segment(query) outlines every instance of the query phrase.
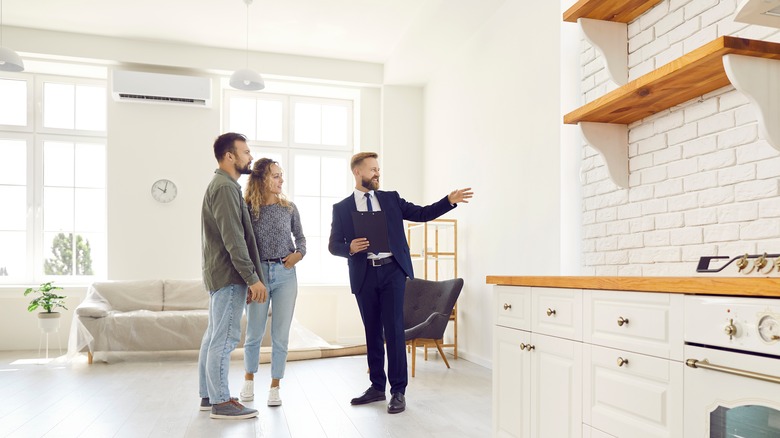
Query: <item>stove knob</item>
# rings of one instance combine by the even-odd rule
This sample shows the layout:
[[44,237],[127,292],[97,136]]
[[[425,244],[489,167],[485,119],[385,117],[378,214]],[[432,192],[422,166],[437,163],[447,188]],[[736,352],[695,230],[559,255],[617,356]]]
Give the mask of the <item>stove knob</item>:
[[732,319],[730,319],[728,324],[724,327],[724,333],[729,336],[729,339],[732,340],[734,336],[737,336],[737,328],[734,324]]

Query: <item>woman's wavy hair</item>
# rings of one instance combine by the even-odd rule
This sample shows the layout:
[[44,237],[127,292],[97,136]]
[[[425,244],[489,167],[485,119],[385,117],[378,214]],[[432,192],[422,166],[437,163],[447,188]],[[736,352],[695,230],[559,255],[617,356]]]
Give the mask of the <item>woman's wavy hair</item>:
[[[271,166],[275,164],[279,167],[279,163],[269,158],[261,158],[254,163],[245,191],[245,199],[250,207],[251,213],[255,218],[259,218],[261,206],[265,204],[264,191],[268,193],[271,182]],[[282,192],[277,196],[280,205],[289,209],[292,208],[290,202]]]

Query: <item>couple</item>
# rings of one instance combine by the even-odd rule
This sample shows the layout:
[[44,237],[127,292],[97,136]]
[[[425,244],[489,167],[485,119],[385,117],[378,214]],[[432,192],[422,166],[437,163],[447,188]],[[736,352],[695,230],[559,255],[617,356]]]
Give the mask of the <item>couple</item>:
[[[386,411],[392,414],[404,411],[406,406],[407,369],[403,325],[403,297],[406,277],[413,278],[409,249],[403,232],[403,220],[422,222],[437,218],[473,196],[470,188],[455,190],[434,204],[423,207],[407,202],[395,192],[378,191],[380,170],[375,152],[363,152],[352,157],[351,170],[356,184],[354,193],[333,206],[333,219],[328,247],[332,254],[348,258],[351,289],[356,298],[365,330],[371,386],[360,396],[351,400],[352,406],[386,400],[385,389],[389,379],[391,398]],[[216,138],[214,150],[219,167],[205,194],[202,212],[204,279],[211,296],[209,311],[209,326],[203,340],[200,361],[200,385],[201,409],[212,409],[211,418],[236,419],[257,417],[257,411],[245,407],[230,396],[228,385],[229,355],[239,341],[241,312],[244,300],[266,303],[266,285],[270,285],[273,298],[274,272],[260,268],[255,232],[260,243],[273,239],[290,240],[290,230],[253,228],[253,219],[241,195],[237,180],[241,173],[247,173],[252,159],[245,137],[239,134],[228,133]],[[370,244],[364,237],[355,236],[351,214],[355,211],[385,211],[390,252],[374,254],[368,251]],[[277,335],[272,328],[274,351],[272,369],[273,384],[283,376],[275,371]],[[256,356],[246,366],[248,379],[251,370],[257,370]],[[385,342],[387,346],[388,376],[384,373]],[[248,202],[263,205],[254,199],[248,189]],[[294,253],[281,261],[288,265],[290,257],[299,258]],[[276,196],[281,195],[281,178],[277,187]],[[289,322],[282,336],[288,337]],[[277,366],[283,373],[284,359]],[[278,319],[275,307],[272,321]]]
[[[289,335],[297,294],[297,280],[294,266],[305,256],[306,243],[297,208],[282,195],[283,176],[279,164],[267,158],[259,159],[250,170],[252,159],[245,136],[234,133],[226,133],[217,138],[214,144],[214,153],[219,165],[204,197],[202,211],[203,276],[210,298],[208,326],[204,335],[199,356],[199,390],[201,399],[200,410],[211,410],[211,418],[230,419],[252,418],[258,415],[257,410],[246,408],[230,395],[228,384],[230,354],[240,340],[240,320],[245,306],[247,314],[247,333],[244,346],[245,380],[240,394],[241,402],[254,400],[254,375],[258,370],[261,341],[265,331],[269,307],[273,301],[271,329],[272,342],[271,383],[268,398],[268,406],[280,406],[279,382],[284,375]],[[245,196],[241,196],[241,188],[237,181],[242,174],[250,174]]]

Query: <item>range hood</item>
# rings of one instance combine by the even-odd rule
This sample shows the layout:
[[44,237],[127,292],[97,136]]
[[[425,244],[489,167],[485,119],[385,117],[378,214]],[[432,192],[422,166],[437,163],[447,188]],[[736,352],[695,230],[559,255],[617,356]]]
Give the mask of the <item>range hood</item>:
[[780,29],[780,0],[745,0],[740,6],[735,17],[735,21],[743,23],[772,27]]

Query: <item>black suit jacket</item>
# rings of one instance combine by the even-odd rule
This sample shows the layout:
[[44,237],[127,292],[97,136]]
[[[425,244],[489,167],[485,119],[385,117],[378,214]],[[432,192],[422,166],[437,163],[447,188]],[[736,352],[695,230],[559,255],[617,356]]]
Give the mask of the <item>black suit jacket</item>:
[[[424,222],[435,219],[453,209],[446,196],[437,202],[427,206],[419,206],[406,201],[396,191],[382,191],[376,190],[375,194],[380,206],[386,217],[388,230],[388,238],[390,249],[397,262],[407,277],[414,278],[412,264],[403,224],[403,219],[415,222]],[[349,256],[350,241],[360,236],[355,236],[352,213],[357,210],[354,194],[350,194],[347,198],[333,205],[333,216],[328,248],[333,255],[346,257],[348,262],[351,288],[353,294],[358,293],[365,277],[367,266],[367,255],[365,251]]]

